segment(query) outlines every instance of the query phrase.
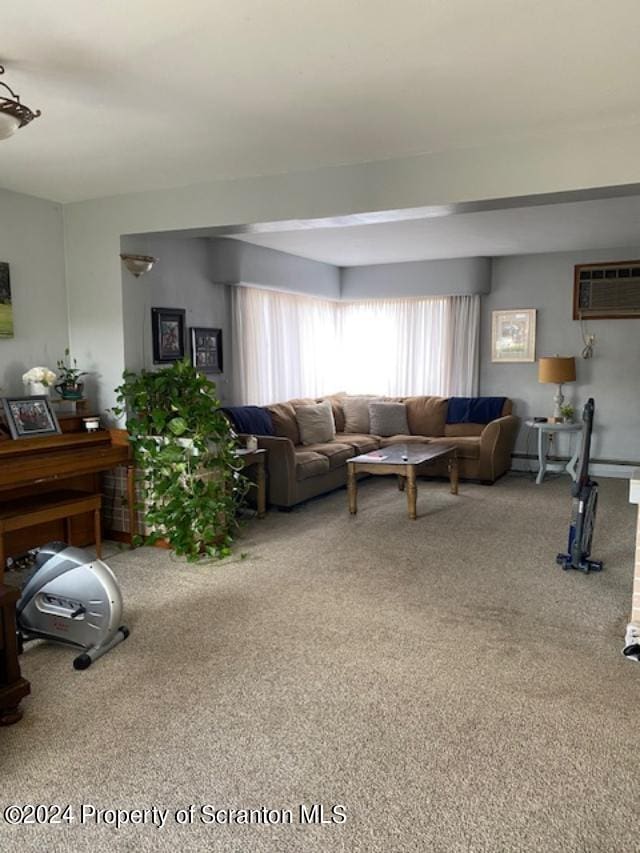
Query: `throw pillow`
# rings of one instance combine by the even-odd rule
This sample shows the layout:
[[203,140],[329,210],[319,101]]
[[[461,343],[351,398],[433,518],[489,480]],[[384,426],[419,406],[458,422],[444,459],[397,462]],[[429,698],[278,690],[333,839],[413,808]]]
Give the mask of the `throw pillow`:
[[300,436],[294,408],[289,402],[275,404],[265,407],[271,416],[275,436],[285,437],[291,440],[294,445],[300,444]]
[[335,426],[332,408],[330,401],[326,401],[316,404],[296,407],[296,416],[302,445],[308,445],[330,442],[335,439]]
[[405,435],[409,434],[406,407],[404,403],[392,402],[382,402],[374,401],[369,403],[369,407],[370,428],[371,434],[386,437],[397,435]]
[[347,396],[342,399],[342,405],[345,421],[344,432],[354,434],[370,434],[369,417],[369,405],[370,401],[377,398],[372,396]]

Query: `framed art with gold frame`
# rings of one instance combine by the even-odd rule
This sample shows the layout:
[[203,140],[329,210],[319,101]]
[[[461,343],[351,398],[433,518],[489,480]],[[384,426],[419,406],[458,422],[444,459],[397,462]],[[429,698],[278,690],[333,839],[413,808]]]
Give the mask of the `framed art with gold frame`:
[[491,361],[508,363],[529,362],[535,362],[536,309],[507,309],[492,311]]

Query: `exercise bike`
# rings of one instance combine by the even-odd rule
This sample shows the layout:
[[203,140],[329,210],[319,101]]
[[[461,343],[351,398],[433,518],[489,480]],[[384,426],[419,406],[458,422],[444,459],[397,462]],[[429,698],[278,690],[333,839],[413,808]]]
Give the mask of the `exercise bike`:
[[595,406],[593,398],[589,398],[583,410],[583,420],[584,424],[579,471],[578,477],[572,486],[573,506],[568,538],[567,553],[557,554],[556,561],[564,570],[576,569],[586,573],[603,570],[603,562],[591,559],[591,547],[596,515],[598,496],[598,483],[589,477],[590,448]]
[[120,623],[122,615],[122,598],[118,582],[110,568],[99,559],[93,559],[87,552],[60,542],[52,542],[39,549],[35,558],[35,566],[26,580],[16,609],[18,632],[21,649],[24,642],[35,639],[44,639],[68,645],[82,651],[73,661],[74,669],[82,670],[128,637],[129,630]]

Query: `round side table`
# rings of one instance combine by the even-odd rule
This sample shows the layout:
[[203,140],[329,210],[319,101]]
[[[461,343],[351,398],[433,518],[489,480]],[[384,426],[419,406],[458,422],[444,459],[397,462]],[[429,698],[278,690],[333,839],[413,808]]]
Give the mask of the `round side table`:
[[526,425],[537,430],[538,434],[538,439],[537,443],[539,468],[536,480],[537,485],[541,483],[547,471],[556,472],[567,472],[575,483],[577,476],[577,465],[580,449],[580,442],[576,439],[573,455],[567,463],[557,462],[547,462],[547,445],[553,435],[562,433],[577,434],[583,431],[583,423],[560,423],[540,422],[528,420]]

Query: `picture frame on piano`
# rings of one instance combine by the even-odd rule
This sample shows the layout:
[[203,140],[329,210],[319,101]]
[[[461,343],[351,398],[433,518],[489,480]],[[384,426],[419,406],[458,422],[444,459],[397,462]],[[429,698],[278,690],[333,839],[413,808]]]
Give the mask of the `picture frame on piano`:
[[12,439],[24,439],[42,436],[60,434],[61,430],[56,416],[52,408],[49,396],[32,396],[10,397],[2,398],[2,407],[4,414],[4,418]]

